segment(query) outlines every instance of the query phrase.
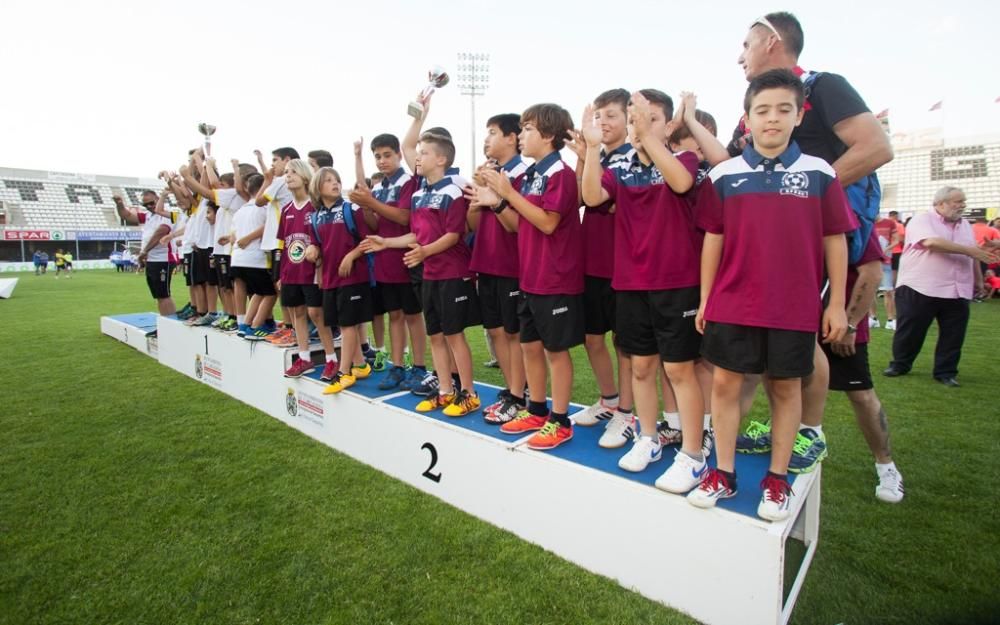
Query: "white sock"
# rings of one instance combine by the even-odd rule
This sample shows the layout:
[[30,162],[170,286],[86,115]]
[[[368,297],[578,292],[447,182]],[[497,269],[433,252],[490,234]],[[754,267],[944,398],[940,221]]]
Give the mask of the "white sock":
[[237,315],[237,323],[243,325],[245,324],[245,315]]
[[309,351],[300,351],[299,354],[299,358],[305,361],[310,361],[311,359],[311,355]]
[[641,434],[641,437],[647,439],[651,440],[657,447],[661,446],[660,443],[658,434],[654,433],[653,435]]
[[810,429],[816,432],[817,436],[823,434],[822,425],[815,426],[800,424],[799,430],[800,432],[806,429]]
[[678,412],[668,412],[664,411],[662,414],[665,421],[670,428],[677,430],[681,430],[681,425],[680,416]]
[[326,357],[326,361],[329,362],[337,362],[337,358],[335,353],[333,354],[328,354]]
[[375,350],[380,352],[384,352],[385,350],[384,344],[379,346],[375,346]]
[[893,461],[885,464],[876,463],[875,465],[879,477],[890,470],[897,470]]
[[612,398],[607,398],[601,397],[600,403],[604,406],[611,409],[617,409],[619,405],[619,395],[615,394]]
[[705,413],[703,419],[703,430],[707,431],[707,430],[711,429],[712,424],[711,419],[712,416],[711,413]]

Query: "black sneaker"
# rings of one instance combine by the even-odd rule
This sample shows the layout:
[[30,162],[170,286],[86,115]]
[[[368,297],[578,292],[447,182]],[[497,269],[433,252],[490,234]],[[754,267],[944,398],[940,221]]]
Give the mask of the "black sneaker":
[[411,393],[417,396],[425,397],[429,397],[438,393],[440,386],[438,378],[434,372],[428,371],[420,383],[411,387]]

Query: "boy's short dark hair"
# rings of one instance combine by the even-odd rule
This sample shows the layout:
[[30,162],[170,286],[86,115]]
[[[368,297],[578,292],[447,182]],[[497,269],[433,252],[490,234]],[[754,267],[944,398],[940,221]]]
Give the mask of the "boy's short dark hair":
[[456,149],[453,142],[450,137],[439,133],[429,131],[422,134],[419,140],[420,142],[434,145],[439,154],[446,158],[445,169],[451,168],[454,162]]
[[665,117],[668,121],[672,118],[674,113],[673,102],[670,96],[662,91],[655,89],[641,89],[640,92],[651,104],[659,106],[663,112]]
[[496,126],[504,136],[511,134],[519,134],[521,130],[520,121],[520,116],[512,113],[493,115],[487,122],[486,126]]
[[434,127],[429,129],[424,130],[425,133],[435,134],[436,135],[443,136],[449,139],[452,139],[452,135],[446,128],[442,127]]
[[894,216],[899,216],[899,212],[895,210],[891,210],[893,211],[889,211],[888,215],[891,217]]
[[553,148],[560,151],[569,137],[569,132],[574,126],[571,116],[565,109],[557,104],[549,103],[540,103],[528,107],[522,114],[520,120],[522,125],[532,123],[542,136],[551,136]]
[[596,97],[593,104],[596,110],[613,104],[619,104],[623,111],[627,111],[628,104],[631,96],[629,92],[623,88],[609,89]]
[[[695,118],[699,123],[712,133],[713,136],[717,136],[717,124],[713,116],[706,112],[696,108]],[[675,129],[668,138],[668,144],[678,144],[683,140],[693,135],[686,125],[682,124]]]
[[251,195],[256,195],[263,183],[264,177],[260,174],[255,173],[246,178],[246,190]]
[[300,158],[298,152],[294,148],[288,147],[282,147],[272,151],[272,155],[277,157],[281,159],[296,159]]
[[381,148],[388,148],[397,153],[400,153],[400,144],[399,139],[394,135],[385,133],[375,136],[370,143],[370,150],[373,152]]
[[766,15],[765,18],[771,23],[781,36],[781,40],[785,48],[797,58],[801,55],[804,45],[804,34],[801,25],[795,16],[788,12],[774,12]]
[[233,186],[235,182],[235,177],[233,173],[230,172],[223,174],[219,177],[220,182],[224,183],[230,186]]
[[242,178],[246,179],[254,174],[259,173],[256,166],[248,163],[242,163],[238,166],[239,168],[239,172]]
[[751,81],[747,89],[744,100],[744,111],[749,114],[753,97],[765,90],[782,88],[791,91],[795,96],[797,107],[801,111],[805,100],[804,87],[802,81],[789,69],[773,69],[760,74]]
[[207,200],[206,203],[206,207],[211,210],[213,211],[217,211],[219,207],[218,206],[215,202],[211,200]]
[[326,150],[314,150],[309,152],[307,156],[315,161],[319,167],[332,167],[334,161],[331,153]]
[[368,181],[370,186],[375,183],[380,182],[385,176],[382,172],[374,172]]

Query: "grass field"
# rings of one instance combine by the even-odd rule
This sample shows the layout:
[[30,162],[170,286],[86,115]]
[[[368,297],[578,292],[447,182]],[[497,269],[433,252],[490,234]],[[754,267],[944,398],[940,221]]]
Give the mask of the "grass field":
[[[142,278],[110,271],[80,271],[70,280],[24,274],[12,300],[0,300],[0,608],[0,623],[22,625],[39,623],[392,624],[692,623],[688,617],[639,596],[319,444],[271,418],[174,371],[99,333],[99,316],[153,309]],[[906,500],[894,507],[874,500],[874,465],[843,395],[830,398],[825,426],[832,453],[825,463],[820,545],[793,617],[794,624],[979,623],[999,621],[1000,537],[997,458],[1000,424],[996,387],[1000,302],[974,305],[958,389],[946,389],[930,379],[933,332],[911,375],[890,381],[877,375],[876,385],[890,419],[896,461],[907,482]],[[583,352],[578,354],[575,400],[588,403],[596,398]],[[887,363],[892,333],[875,329],[871,351],[873,369],[880,371]],[[622,540],[629,528],[593,528],[594,539]],[[469,331],[477,364],[486,360],[481,331]],[[681,541],[665,522],[661,536],[632,536],[634,540]],[[484,368],[476,377],[496,383],[500,374]],[[725,559],[705,541],[705,557]],[[393,436],[372,424],[372,437]]]

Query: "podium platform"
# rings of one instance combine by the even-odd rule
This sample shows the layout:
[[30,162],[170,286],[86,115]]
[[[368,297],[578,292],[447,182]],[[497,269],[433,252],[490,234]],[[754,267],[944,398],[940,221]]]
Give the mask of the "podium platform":
[[[755,516],[759,493],[757,482],[767,470],[767,456],[737,456],[743,491],[711,510],[696,509],[681,496],[658,491],[651,485],[672,461],[676,448],[666,449],[662,460],[638,475],[620,470],[616,462],[627,449],[607,450],[596,445],[603,426],[576,427],[573,440],[550,452],[535,452],[525,445],[528,436],[509,436],[483,421],[479,412],[459,418],[414,412],[418,399],[406,391],[378,391],[379,372],[337,395],[323,396],[319,372],[295,380],[282,376],[293,351],[203,328],[188,327],[175,319],[150,315],[102,317],[102,331],[172,368],[260,410],[323,443],[484,520],[639,593],[711,624],[787,624],[819,539],[820,471],[796,477],[793,483],[792,516],[786,522],[770,523]],[[498,387],[476,383],[485,407],[497,396]],[[372,438],[370,424],[374,419],[393,436]],[[149,343],[150,316],[155,322],[158,337]],[[584,408],[574,404],[570,415]]]

